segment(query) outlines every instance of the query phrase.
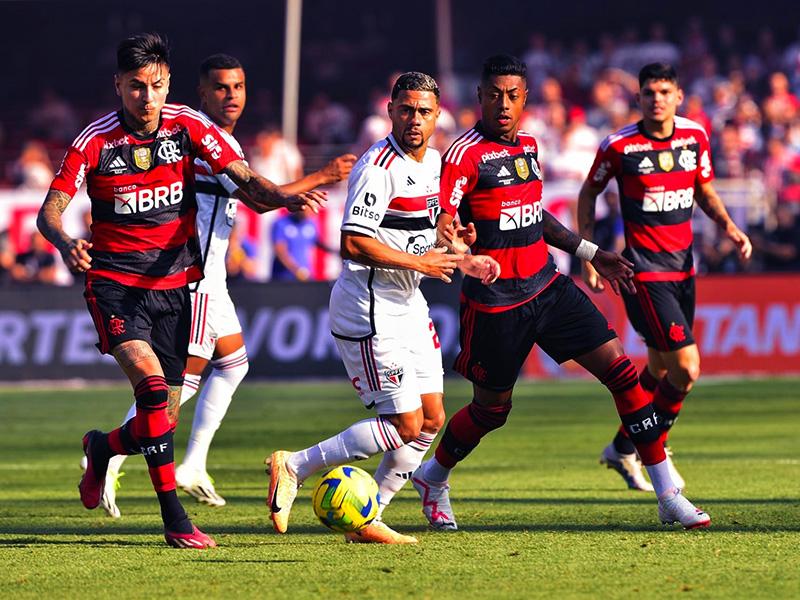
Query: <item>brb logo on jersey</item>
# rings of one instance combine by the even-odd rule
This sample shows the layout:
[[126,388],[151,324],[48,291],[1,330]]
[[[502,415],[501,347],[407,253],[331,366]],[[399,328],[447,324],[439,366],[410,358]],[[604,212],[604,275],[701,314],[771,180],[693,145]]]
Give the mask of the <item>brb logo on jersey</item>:
[[689,188],[673,191],[652,191],[650,190],[646,191],[643,199],[642,210],[645,212],[668,212],[681,209],[691,208],[693,204],[694,188]]
[[499,224],[499,230],[504,231],[514,230],[528,227],[543,220],[543,206],[541,201],[537,201],[533,204],[522,205],[520,200],[514,200],[510,201],[503,201],[501,206]]
[[116,214],[127,215],[145,213],[163,206],[166,207],[180,203],[183,197],[183,181],[177,181],[167,186],[157,186],[153,188],[144,188],[138,189],[133,186],[116,187],[114,191],[115,204],[114,209]]

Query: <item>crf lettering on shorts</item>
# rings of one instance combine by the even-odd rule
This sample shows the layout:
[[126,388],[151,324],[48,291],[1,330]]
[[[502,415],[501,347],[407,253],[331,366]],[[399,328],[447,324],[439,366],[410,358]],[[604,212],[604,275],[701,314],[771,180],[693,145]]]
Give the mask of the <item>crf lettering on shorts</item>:
[[183,198],[183,181],[177,181],[167,186],[158,186],[151,188],[139,188],[134,191],[120,194],[115,188],[115,214],[139,214],[158,209],[162,206],[166,207],[180,203]]
[[146,456],[163,453],[167,450],[168,444],[166,443],[162,443],[157,446],[140,447],[142,454]]
[[503,203],[500,210],[499,227],[500,231],[505,231],[519,229],[531,226],[542,221],[543,217],[543,205],[541,201],[537,201],[531,204],[513,206],[520,201],[508,201]]
[[694,187],[684,189],[665,191],[646,191],[643,199],[642,210],[645,212],[668,212],[681,209],[692,208],[694,197]]

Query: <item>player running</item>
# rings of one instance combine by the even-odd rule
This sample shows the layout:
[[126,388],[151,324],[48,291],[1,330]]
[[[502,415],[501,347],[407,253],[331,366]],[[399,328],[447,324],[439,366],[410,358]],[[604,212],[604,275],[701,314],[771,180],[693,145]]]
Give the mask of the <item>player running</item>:
[[[191,315],[188,285],[203,277],[195,231],[196,207],[191,166],[196,157],[205,160],[213,173],[224,172],[259,206],[318,211],[324,204],[324,195],[316,192],[289,195],[249,169],[216,126],[188,106],[165,104],[170,82],[169,57],[166,43],[156,34],[141,34],[122,41],[117,49],[116,91],[122,100],[122,108],[91,123],[70,146],[41,208],[37,224],[43,235],[58,248],[67,266],[75,273],[86,273],[85,297],[99,336],[99,351],[113,354],[135,391],[137,415],[108,434],[93,429],[82,438],[88,465],[79,485],[81,500],[88,509],[96,508],[102,498],[108,461],[115,454],[144,454],[160,505],[166,543],[177,548],[206,548],[217,544],[191,523],[176,494],[173,436],[186,361]],[[61,216],[84,180],[92,207],[92,242],[69,237],[63,229]]]
[[[636,295],[623,294],[627,314],[634,328],[646,342],[649,362],[640,375],[640,384],[652,402],[661,432],[661,441],[665,447],[669,433],[680,412],[683,402],[700,373],[699,350],[692,333],[695,309],[695,284],[692,251],[691,219],[695,202],[737,246],[742,257],[749,258],[752,248],[749,238],[733,223],[712,184],[713,174],[708,136],[702,125],[675,114],[683,98],[676,71],[667,63],[652,63],[643,67],[639,74],[640,91],[636,97],[644,118],[637,123],[629,125],[610,135],[602,142],[591,170],[578,196],[578,228],[585,239],[591,240],[594,232],[596,199],[613,177],[618,181],[626,244],[623,255],[634,263]],[[621,474],[630,489],[653,490],[652,485],[645,480],[632,443],[624,428],[620,428],[614,440],[602,450],[601,461]],[[582,261],[583,280],[592,291],[599,293],[605,288],[592,264]],[[675,468],[667,448],[667,460],[673,481],[681,488],[686,484]]]
[[[197,234],[202,260],[204,279],[191,285],[192,322],[185,376],[180,401],[181,406],[196,393],[200,385],[201,375],[210,361],[211,372],[198,399],[186,454],[182,463],[175,468],[176,485],[201,502],[214,507],[224,506],[227,502],[217,491],[207,471],[207,457],[212,440],[224,417],[236,390],[248,371],[249,366],[240,323],[227,289],[225,258],[239,200],[256,212],[263,213],[269,208],[253,203],[228,176],[222,173],[213,174],[210,164],[198,157],[194,162],[197,206]],[[240,146],[233,136],[233,131],[242,114],[246,101],[245,73],[239,59],[223,54],[215,54],[201,62],[199,83],[200,113],[223,130],[225,139],[243,160],[244,155]],[[297,193],[338,182],[349,174],[356,157],[349,153],[332,160],[322,169],[295,182],[280,187],[284,192]],[[118,455],[110,460],[100,505],[112,518],[121,516],[115,499],[125,455]],[[136,404],[129,409],[125,422],[135,415]]]
[[660,519],[668,524],[678,521],[688,528],[704,526],[710,521],[707,514],[695,508],[672,482],[652,405],[639,385],[636,370],[606,319],[570,278],[559,274],[547,248],[547,243],[589,261],[618,294],[619,289],[633,291],[631,263],[619,255],[606,252],[567,230],[542,207],[542,184],[536,139],[518,129],[527,97],[526,65],[515,57],[500,54],[485,61],[478,91],[482,120],[458,139],[444,155],[441,185],[442,212],[438,221],[440,231],[449,226],[457,214],[462,223],[474,223],[474,234],[466,237],[474,254],[495,258],[501,267],[501,276],[492,286],[467,275],[462,286],[460,350],[454,368],[473,383],[474,400],[451,418],[432,458],[417,469],[411,479],[422,499],[424,513],[434,528],[455,530],[457,526],[450,503],[448,481],[451,470],[474,450],[485,435],[505,424],[512,406],[512,392],[523,363],[536,343],[559,364],[571,358],[599,379],[611,392],[621,419],[655,484]]
[[351,382],[366,407],[375,410],[379,416],[361,421],[337,435],[299,452],[277,451],[269,457],[270,487],[267,501],[275,529],[282,534],[287,530],[290,511],[299,487],[310,475],[321,469],[365,459],[383,451],[383,459],[375,474],[381,501],[379,516],[364,530],[346,535],[349,542],[416,543],[416,538],[400,534],[384,524],[381,517],[387,505],[417,467],[445,420],[442,402],[443,380],[442,358],[436,332],[418,283],[426,275],[448,282],[457,265],[488,284],[498,276],[497,263],[487,257],[466,257],[445,253],[445,248],[436,248],[440,159],[437,151],[426,147],[439,115],[439,89],[432,77],[415,71],[400,75],[393,87],[388,108],[393,133],[371,147],[359,160],[350,175],[341,238],[343,269],[330,297],[331,328]]

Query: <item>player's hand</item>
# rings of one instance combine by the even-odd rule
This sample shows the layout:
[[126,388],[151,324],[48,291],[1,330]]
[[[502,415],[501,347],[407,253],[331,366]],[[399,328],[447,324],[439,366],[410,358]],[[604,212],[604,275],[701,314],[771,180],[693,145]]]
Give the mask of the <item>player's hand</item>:
[[420,257],[420,268],[417,270],[428,276],[440,279],[447,283],[451,283],[450,277],[458,266],[460,261],[464,259],[464,254],[449,254],[445,248],[438,247],[430,250]]
[[618,254],[605,251],[598,249],[591,263],[595,270],[609,282],[615,294],[619,295],[621,289],[630,294],[635,294],[636,290],[633,279],[634,275],[632,268],[634,264]]
[[726,232],[729,239],[737,246],[740,256],[745,260],[749,259],[752,253],[752,245],[750,240],[747,235],[734,225],[730,225]]
[[581,272],[583,281],[590,290],[595,293],[601,293],[605,290],[605,286],[599,274],[589,262],[582,260],[581,263]]
[[317,190],[312,191],[291,195],[288,197],[285,207],[291,212],[298,212],[304,210],[309,210],[317,214],[327,204],[326,192]]
[[356,155],[350,154],[346,154],[337,157],[328,162],[320,171],[325,185],[336,183],[348,177],[357,159]]
[[84,239],[74,239],[69,242],[65,248],[60,251],[65,264],[72,273],[83,273],[89,270],[91,266],[92,259],[88,251],[93,245]]
[[486,255],[467,255],[459,266],[464,272],[473,277],[480,279],[482,284],[489,285],[495,282],[499,277],[501,273],[501,265],[493,258]]

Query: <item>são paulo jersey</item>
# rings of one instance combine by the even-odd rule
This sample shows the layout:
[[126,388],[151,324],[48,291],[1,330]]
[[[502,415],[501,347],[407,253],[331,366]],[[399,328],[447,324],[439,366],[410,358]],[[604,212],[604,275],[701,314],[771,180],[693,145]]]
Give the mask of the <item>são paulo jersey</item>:
[[[227,274],[225,261],[230,235],[236,216],[238,201],[234,194],[239,188],[227,175],[220,173],[214,175],[211,164],[199,157],[194,160],[194,170],[196,182],[197,217],[196,228],[201,255],[204,277],[193,290],[204,293],[224,292],[227,288]],[[219,129],[221,135],[243,161],[244,154],[237,140],[224,130]]]
[[[438,196],[441,159],[437,150],[427,149],[422,162],[418,162],[405,154],[391,135],[372,146],[355,165],[348,179],[348,193],[341,230],[372,237],[394,249],[421,256],[434,247],[436,240],[436,222],[439,212]],[[371,267],[345,259],[340,277],[335,285],[331,302],[331,326],[334,335],[345,339],[363,339],[375,334],[374,316],[377,312],[390,315],[405,314],[420,303],[421,297],[418,287],[423,275],[413,270]]]
[[457,211],[461,224],[475,223],[477,239],[471,249],[474,254],[485,254],[497,260],[501,267],[501,277],[492,285],[484,285],[477,278],[465,277],[462,289],[463,298],[476,310],[495,312],[512,308],[530,300],[551,283],[558,273],[543,237],[542,179],[538,159],[538,149],[535,139],[522,131],[518,132],[516,143],[490,138],[478,122],[475,127],[458,138],[444,155],[441,185],[442,210],[455,217]]
[[68,150],[51,188],[73,196],[85,179],[92,207],[91,268],[87,275],[88,282],[99,278],[111,279],[125,285],[153,289],[173,289],[202,278],[195,229],[196,210],[193,165],[195,156],[206,160],[213,172],[218,172],[231,162],[240,158],[213,124],[194,110],[182,105],[166,104],[162,110],[159,128],[146,138],[135,133],[124,123],[121,110],[107,115],[90,124],[76,139]]
[[629,125],[610,135],[602,142],[588,177],[590,186],[603,189],[612,177],[616,178],[619,186],[621,212],[624,224],[626,247],[622,254],[634,264],[635,277],[640,280],[681,280],[693,274],[692,244],[693,238],[691,224],[696,186],[712,180],[714,176],[711,162],[708,136],[700,124],[682,117],[675,117],[673,134],[666,138],[658,139],[646,134],[642,121]]

